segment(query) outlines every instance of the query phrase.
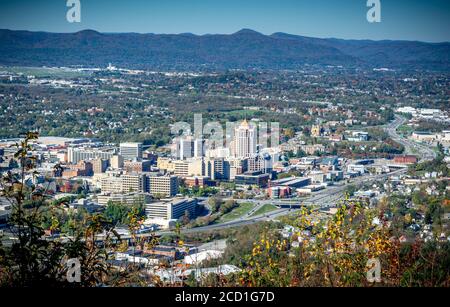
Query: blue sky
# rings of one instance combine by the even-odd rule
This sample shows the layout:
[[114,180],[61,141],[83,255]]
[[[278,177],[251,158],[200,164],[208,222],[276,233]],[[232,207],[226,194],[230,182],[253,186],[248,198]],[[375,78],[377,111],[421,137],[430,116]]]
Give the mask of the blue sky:
[[176,33],[190,32],[195,34],[218,33],[233,33],[243,28],[249,28],[267,34],[280,32],[317,37],[329,37],[378,40],[385,39],[418,40],[435,42],[450,41],[450,0],[381,0],[382,8],[382,23],[368,23],[366,19],[366,0],[182,0],[128,0],[124,1],[100,0],[81,0],[81,23],[68,23],[66,19],[66,0],[0,0],[0,28],[7,29],[58,32],[73,32],[85,29],[92,29],[102,32]]

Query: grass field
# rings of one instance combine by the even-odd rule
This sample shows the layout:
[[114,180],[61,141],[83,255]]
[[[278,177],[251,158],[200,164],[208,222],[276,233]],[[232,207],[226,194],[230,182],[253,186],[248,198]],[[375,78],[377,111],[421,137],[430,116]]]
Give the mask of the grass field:
[[251,217],[256,216],[263,214],[265,214],[273,211],[277,209],[277,207],[271,204],[265,204],[251,215]]
[[240,117],[245,116],[252,117],[250,116],[255,116],[262,113],[264,113],[267,111],[259,110],[234,110],[232,111],[226,112],[227,115],[240,116]]
[[231,221],[239,218],[247,213],[252,209],[254,205],[251,203],[242,203],[238,207],[234,209],[230,212],[223,215],[218,221],[220,223]]
[[410,135],[414,130],[412,127],[405,125],[401,125],[403,126],[398,127],[397,131],[402,134],[406,135]]
[[0,67],[0,71],[2,71],[19,74],[30,75],[41,78],[47,77],[52,78],[69,78],[84,77],[89,76],[89,72],[80,71],[76,71],[71,69],[63,68],[58,68],[36,67]]

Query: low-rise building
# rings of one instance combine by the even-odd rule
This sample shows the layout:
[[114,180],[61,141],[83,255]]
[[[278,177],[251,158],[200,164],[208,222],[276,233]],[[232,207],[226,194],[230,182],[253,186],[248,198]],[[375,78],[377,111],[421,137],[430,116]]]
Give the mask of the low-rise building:
[[304,186],[306,187],[296,189],[297,194],[311,194],[311,193],[325,189],[325,186],[323,185],[310,185],[308,186]]
[[235,176],[235,183],[238,185],[253,186],[257,186],[262,188],[267,187],[270,176],[269,174],[261,174],[261,172],[248,172],[243,174]]
[[268,189],[268,193],[269,197],[274,198],[272,199],[286,198],[290,196],[291,194],[291,188],[287,186],[273,186]]
[[347,166],[347,172],[350,173],[359,173],[360,175],[365,173],[366,172],[366,168],[365,165],[351,164]]
[[213,186],[215,182],[210,179],[209,177],[205,176],[195,176],[193,177],[188,177],[184,179],[184,183],[187,187],[191,188],[194,187],[198,187]]
[[367,132],[359,131],[355,131],[351,132],[351,137],[348,138],[349,141],[354,142],[359,142],[368,141],[369,139],[369,135]]
[[309,178],[310,178],[312,183],[324,183],[326,180],[326,175],[324,172],[320,171],[313,171],[306,176]]
[[204,261],[221,258],[224,252],[223,251],[213,250],[207,250],[205,251],[201,251],[201,252],[189,255],[184,258],[184,263],[188,264],[193,265],[201,264]]
[[197,211],[198,199],[184,198],[179,199],[164,200],[157,202],[149,203],[145,205],[146,210],[147,222],[151,222],[160,225],[164,227],[168,227],[173,220],[177,220],[185,215],[186,211],[189,212],[190,219],[196,217]]
[[400,164],[413,164],[417,163],[418,160],[416,156],[410,155],[401,155],[399,156],[395,156],[394,158],[394,162]]
[[290,178],[285,178],[278,180],[271,181],[270,184],[272,186],[281,186],[293,188],[293,189],[309,185],[311,181],[311,179],[306,177],[288,177]]
[[87,161],[80,161],[75,165],[70,165],[65,169],[64,170],[62,174],[62,177],[66,178],[77,177],[82,177],[91,176],[94,174],[93,169],[93,165],[91,162]]
[[145,176],[142,174],[109,174],[109,175],[100,179],[100,184],[102,193],[118,193],[141,192],[145,192],[144,188],[145,180]]
[[149,193],[153,196],[173,197],[178,194],[179,188],[179,178],[176,176],[172,176],[167,175],[163,176],[147,176],[145,191]]
[[432,142],[435,140],[436,136],[435,134],[431,134],[430,132],[417,131],[412,133],[411,138],[420,142]]
[[119,194],[109,193],[107,194],[103,194],[97,195],[97,204],[106,206],[109,202],[118,203],[130,206],[137,204],[143,204],[147,203],[151,201],[151,197],[150,194],[144,193],[135,193]]

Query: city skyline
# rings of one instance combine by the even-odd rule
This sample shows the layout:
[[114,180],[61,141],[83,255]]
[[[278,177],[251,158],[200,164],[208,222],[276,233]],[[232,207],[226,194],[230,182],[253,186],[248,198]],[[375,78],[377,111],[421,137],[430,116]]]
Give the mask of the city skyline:
[[450,287],[450,91],[450,2],[446,0],[315,0],[248,0],[244,1],[158,0],[118,2],[103,0],[0,0],[0,259],[0,288],[147,288],[149,292],[167,287],[164,301],[195,303],[235,302],[288,304],[287,298],[299,296],[298,288],[335,288]]

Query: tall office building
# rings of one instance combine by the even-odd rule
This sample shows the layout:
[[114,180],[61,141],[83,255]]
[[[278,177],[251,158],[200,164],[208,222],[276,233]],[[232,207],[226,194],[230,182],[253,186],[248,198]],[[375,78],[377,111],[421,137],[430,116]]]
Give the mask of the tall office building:
[[93,170],[94,174],[103,173],[105,172],[108,167],[109,163],[109,160],[101,159],[94,159],[96,160],[92,160]]
[[205,154],[205,140],[201,139],[196,139],[193,141],[194,145],[194,150],[193,152],[194,158],[200,158],[204,156]]
[[180,138],[179,141],[179,157],[177,157],[181,160],[184,160],[190,158],[192,158],[194,153],[194,146],[193,139],[190,137],[186,137],[188,138]]
[[257,131],[256,127],[252,124],[245,120],[240,125],[235,128],[235,142],[234,144],[236,157],[241,158],[246,158],[255,156],[257,152]]
[[230,165],[229,161],[228,161],[223,158],[210,158],[205,160],[205,176],[209,177],[213,180],[229,180],[230,178]]
[[124,164],[123,157],[120,155],[115,155],[110,158],[110,164],[111,168],[116,169],[118,169],[123,168]]
[[141,143],[121,143],[120,146],[120,155],[124,158],[122,159],[129,160],[142,159],[143,144]]
[[195,139],[191,136],[185,136],[179,137],[174,139],[173,148],[175,150],[173,153],[173,157],[180,160],[183,160],[191,158],[202,158],[205,154],[205,140],[201,139]]

